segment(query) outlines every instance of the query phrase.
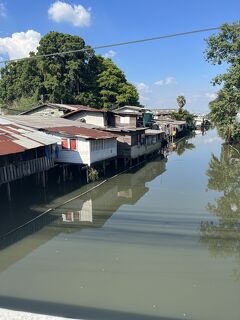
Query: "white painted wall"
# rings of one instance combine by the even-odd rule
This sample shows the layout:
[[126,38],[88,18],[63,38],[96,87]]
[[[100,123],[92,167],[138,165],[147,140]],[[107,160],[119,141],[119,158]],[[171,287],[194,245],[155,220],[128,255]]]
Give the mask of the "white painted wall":
[[107,139],[103,140],[96,140],[98,141],[102,141],[103,143],[103,148],[98,150],[95,150],[95,148],[93,148],[94,140],[91,140],[91,163],[93,163],[99,161],[104,160],[118,156],[117,155],[117,140],[115,139]]
[[[89,166],[95,162],[104,160],[118,156],[117,155],[117,143],[116,139],[92,140],[87,140],[83,138],[78,138],[76,142],[77,144],[77,150],[75,151],[62,148],[62,138],[67,139],[64,136],[56,134],[50,134],[55,137],[56,137],[58,141],[59,155],[55,162],[63,163],[82,164],[90,165]],[[70,144],[70,138],[69,141]]]
[[98,112],[82,112],[78,114],[74,114],[68,117],[69,120],[72,120],[81,122],[81,120],[85,120],[84,122],[87,124],[89,124],[101,127],[105,127],[106,123],[104,113]]

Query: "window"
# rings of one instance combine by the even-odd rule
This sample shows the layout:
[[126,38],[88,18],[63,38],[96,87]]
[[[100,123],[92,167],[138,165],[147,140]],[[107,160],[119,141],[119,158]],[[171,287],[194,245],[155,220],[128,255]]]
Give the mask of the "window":
[[74,151],[78,150],[77,149],[77,143],[76,139],[70,139],[70,149]]
[[66,149],[65,150],[69,149],[68,140],[69,139],[62,139],[62,149]]
[[123,124],[129,124],[130,122],[130,117],[129,116],[125,117],[126,116],[120,116],[120,123]]

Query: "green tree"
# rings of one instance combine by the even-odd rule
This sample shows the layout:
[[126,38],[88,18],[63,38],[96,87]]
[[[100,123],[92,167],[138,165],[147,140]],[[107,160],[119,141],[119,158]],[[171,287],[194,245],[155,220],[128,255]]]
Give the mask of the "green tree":
[[194,115],[189,112],[190,111],[184,110],[184,107],[186,103],[186,98],[182,95],[181,95],[176,98],[179,108],[177,112],[173,112],[171,115],[172,118],[176,120],[182,120],[186,121],[189,125],[193,125],[194,119]]
[[213,35],[207,39],[207,43],[208,47],[205,53],[207,61],[215,65],[225,63],[229,66],[226,73],[217,76],[212,80],[213,85],[223,85],[218,94],[217,98],[209,104],[210,110],[210,119],[217,128],[220,135],[222,137],[229,143],[238,142],[240,139],[240,125],[236,117],[240,110],[240,24],[238,22],[233,24],[224,24],[221,28],[221,32],[217,35]]
[[182,113],[183,111],[183,109],[186,103],[186,98],[183,96],[181,95],[177,97],[177,100],[176,98],[179,108],[179,113]]
[[[126,104],[138,104],[138,94],[134,86],[128,83],[124,74],[111,60],[96,55],[93,49],[85,44],[84,40],[77,36],[55,32],[50,32],[41,39],[36,53],[31,53],[32,59],[21,61],[8,63],[5,67],[1,69],[0,90],[0,102],[5,105],[20,107],[21,109],[25,109],[35,105],[43,97],[45,101],[59,103],[75,103],[98,107],[102,107],[109,108],[115,104],[121,105]],[[70,52],[76,50],[81,50],[77,52],[65,54],[61,54],[61,52]],[[56,52],[60,54],[52,56],[51,55]],[[42,55],[50,55],[46,57],[42,57]]]
[[120,106],[129,104],[134,105],[139,105],[138,101],[139,97],[136,88],[126,80],[125,74],[115,65],[111,59],[105,59],[99,57],[103,67],[102,71],[98,77],[98,83],[101,103],[104,108],[110,108],[116,105]]

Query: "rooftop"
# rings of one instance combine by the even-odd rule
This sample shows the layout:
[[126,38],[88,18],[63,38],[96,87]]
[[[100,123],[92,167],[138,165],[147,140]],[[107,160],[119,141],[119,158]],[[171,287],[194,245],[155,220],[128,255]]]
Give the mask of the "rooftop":
[[35,110],[43,108],[45,106],[55,109],[58,108],[56,109],[61,109],[69,111],[73,111],[77,109],[78,107],[78,105],[59,104],[49,103],[43,103],[39,105],[37,105],[37,106],[25,111],[21,113],[22,115],[30,113],[31,111],[35,111]]
[[61,118],[56,118],[52,117],[48,118],[44,118],[42,116],[34,115],[9,115],[1,117],[4,118],[4,119],[15,122],[19,124],[23,125],[40,130],[41,129],[43,129],[51,127],[58,127],[77,126],[91,129],[92,128],[96,128],[96,126],[88,124],[83,123],[79,123],[74,121]]
[[34,149],[43,146],[51,145],[56,143],[57,141],[56,139],[44,133],[15,123],[2,118],[0,118],[0,156],[2,155],[13,154],[23,152],[30,149]]
[[45,130],[48,132],[61,134],[66,135],[72,137],[81,137],[87,139],[111,139],[116,138],[116,135],[111,134],[111,133],[99,130],[85,128],[81,127],[72,126],[68,126],[66,127],[54,127],[46,128]]
[[103,129],[102,130],[114,132],[130,132],[143,131],[147,129],[144,127],[129,127],[131,128],[127,127],[107,127]]
[[80,105],[70,105],[78,108],[62,116],[62,118],[67,118],[72,115],[85,111],[94,112],[103,113],[107,111],[99,109],[98,109],[86,106]]
[[159,130],[147,129],[145,132],[146,135],[154,135],[166,133],[162,130]]

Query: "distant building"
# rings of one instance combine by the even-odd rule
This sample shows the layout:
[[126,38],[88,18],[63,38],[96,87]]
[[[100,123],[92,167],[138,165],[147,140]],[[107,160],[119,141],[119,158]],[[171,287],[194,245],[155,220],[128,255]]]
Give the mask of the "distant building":
[[152,114],[153,113],[155,121],[156,120],[160,120],[164,118],[171,118],[171,114],[178,111],[178,109],[174,109],[174,108],[172,109],[151,109]]
[[184,134],[188,129],[188,125],[186,121],[182,120],[175,120],[166,118],[166,119],[157,120],[156,122],[159,126],[160,129],[164,131],[167,135],[174,136],[180,136]]

